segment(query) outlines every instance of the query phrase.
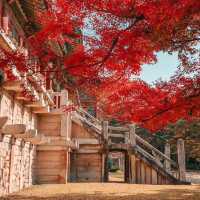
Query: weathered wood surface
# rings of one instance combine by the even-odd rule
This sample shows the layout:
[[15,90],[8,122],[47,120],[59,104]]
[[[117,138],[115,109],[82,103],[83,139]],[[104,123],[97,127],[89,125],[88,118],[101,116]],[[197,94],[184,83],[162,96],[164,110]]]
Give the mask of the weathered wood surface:
[[[168,142],[166,145],[165,143],[165,155],[170,158],[171,158],[171,154],[170,145]],[[164,164],[166,171],[170,172],[171,170],[171,163],[166,159],[164,162]]]
[[179,169],[179,179],[182,181],[186,181],[186,170],[185,157],[185,153],[184,140],[182,139],[178,139],[177,144],[177,153],[178,157]]
[[142,160],[138,157],[133,155],[131,157],[131,178],[130,182],[132,183],[141,184],[155,184],[153,185],[162,184],[175,184],[174,179],[172,179],[172,177],[159,171],[159,168],[155,169],[152,165],[147,163],[147,162]]
[[86,154],[80,154],[78,153],[71,162],[72,162],[72,168],[76,169],[73,171],[71,175],[75,181],[86,182],[101,182],[102,178],[102,159],[101,154],[93,153],[94,154],[90,154],[84,153]]
[[148,148],[155,152],[157,154],[164,159],[168,160],[168,162],[170,162],[173,166],[177,167],[177,163],[172,160],[168,157],[153,146],[149,143],[137,135],[136,136],[136,141],[139,141],[140,142]]
[[81,139],[77,139],[77,141],[79,144],[80,145],[85,144],[89,144],[94,145],[95,144],[99,144],[99,141],[97,139],[91,138],[92,139],[88,138],[79,138]]
[[[36,178],[38,183],[66,183],[66,151],[39,151],[41,150],[37,151],[36,168],[35,174],[36,172]],[[56,169],[55,167],[56,165]]]
[[130,133],[130,143],[132,147],[135,147],[136,145],[136,138],[135,129],[135,125],[129,125]]
[[45,115],[40,115],[40,117],[38,119],[38,131],[42,133],[47,136],[61,136],[61,116],[59,115],[49,115],[43,114]]

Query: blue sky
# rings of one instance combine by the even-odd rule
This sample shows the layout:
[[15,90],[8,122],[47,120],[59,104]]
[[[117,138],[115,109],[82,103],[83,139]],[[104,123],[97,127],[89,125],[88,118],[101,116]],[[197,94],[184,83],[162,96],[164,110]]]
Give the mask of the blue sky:
[[161,78],[163,80],[169,80],[169,78],[173,75],[176,70],[179,63],[177,54],[170,55],[166,53],[160,52],[158,55],[157,60],[159,61],[155,64],[151,65],[144,65],[142,70],[141,77],[144,80],[149,83],[151,83]]

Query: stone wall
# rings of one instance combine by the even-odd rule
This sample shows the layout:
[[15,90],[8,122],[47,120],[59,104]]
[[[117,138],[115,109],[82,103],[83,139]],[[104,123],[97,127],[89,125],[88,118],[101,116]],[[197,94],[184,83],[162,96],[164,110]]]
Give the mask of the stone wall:
[[[3,135],[0,132],[0,196],[10,193],[18,191],[24,188],[28,187],[34,183],[34,165],[36,153],[36,146],[30,143],[31,142],[26,142],[22,139],[17,138],[17,136]],[[6,124],[25,124],[27,129],[37,129],[37,116],[33,113],[32,113],[30,108],[24,106],[22,102],[15,100],[15,96],[11,94],[1,90],[0,101],[0,116],[8,117],[8,120]]]
[[9,94],[8,92],[2,91],[1,90],[0,99],[0,116],[4,116],[8,117],[8,118],[7,124],[26,124],[27,129],[33,129],[37,128],[37,118],[36,114],[32,113],[30,108],[26,107],[22,104],[22,102],[15,100],[15,95]]
[[14,138],[9,135],[6,135],[1,138],[0,147],[0,196],[13,192],[15,192],[27,187],[31,186],[34,182],[34,175],[33,170],[34,172],[35,150],[35,146],[27,142],[22,141],[24,140]]

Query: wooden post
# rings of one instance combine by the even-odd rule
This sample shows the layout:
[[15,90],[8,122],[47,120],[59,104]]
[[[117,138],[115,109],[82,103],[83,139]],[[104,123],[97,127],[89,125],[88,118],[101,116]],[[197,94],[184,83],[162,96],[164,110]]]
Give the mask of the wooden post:
[[108,140],[109,136],[108,133],[109,135],[108,130],[109,132],[108,127],[108,121],[103,121],[103,125],[102,129],[104,138],[107,142]]
[[[171,157],[170,144],[168,143],[166,143],[165,148],[165,155],[170,158]],[[171,170],[171,166],[170,162],[166,159],[165,160],[164,165],[167,172],[170,172]]]
[[125,144],[130,144],[130,134],[131,133],[127,132],[124,134],[125,138]]
[[184,140],[182,139],[178,139],[177,144],[177,153],[178,157],[179,173],[179,177],[180,181],[186,181],[186,172],[185,155]]
[[125,153],[125,181],[126,183],[130,183],[131,181],[130,165],[130,156],[128,151],[126,152]]
[[135,126],[136,125],[132,124],[130,125],[129,125],[130,139],[130,143],[132,147],[135,147],[136,145],[136,137],[135,130]]
[[130,169],[131,173],[131,179],[130,183],[135,184],[136,182],[136,156],[132,154],[131,157],[131,171]]
[[104,182],[108,182],[109,180],[109,169],[108,165],[109,157],[109,152],[107,148],[106,151],[104,155],[105,155],[104,158],[104,167],[103,165],[104,169]]
[[61,93],[61,99],[60,103],[61,107],[67,105],[68,101],[68,91],[66,90],[62,90]]
[[105,154],[102,153],[101,157],[102,155],[102,161],[101,165],[102,169],[101,178],[101,182],[104,182],[105,180]]
[[104,157],[103,155],[104,159],[104,171],[103,169],[104,173],[104,182],[108,182],[109,176],[108,162],[109,158],[108,155],[109,157],[108,142],[109,136],[109,132],[108,125],[109,125],[108,121],[103,121],[102,126],[102,132],[105,142],[104,146],[105,150]]
[[[61,117],[61,136],[63,136],[67,138],[68,132],[68,119],[69,121],[68,117],[68,113],[63,113]],[[61,109],[64,105],[65,107],[68,103],[68,91],[66,90],[62,90],[61,93],[61,98],[60,103]]]

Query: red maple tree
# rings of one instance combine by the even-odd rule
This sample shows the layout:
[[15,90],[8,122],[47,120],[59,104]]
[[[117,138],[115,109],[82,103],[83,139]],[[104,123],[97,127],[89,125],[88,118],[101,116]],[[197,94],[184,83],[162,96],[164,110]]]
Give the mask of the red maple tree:
[[[98,104],[98,108],[103,114],[122,121],[128,122],[132,121],[140,124],[152,130],[159,129],[165,126],[169,123],[174,122],[181,118],[190,120],[194,118],[198,118],[200,114],[200,78],[199,62],[200,18],[200,1],[192,0],[120,0],[55,0],[57,1],[48,0],[48,10],[38,13],[38,20],[42,27],[40,31],[28,38],[32,54],[40,59],[41,64],[39,70],[42,73],[46,72],[49,77],[51,73],[59,73],[64,71],[74,77],[74,87],[79,88],[96,97]],[[138,78],[132,78],[140,73],[143,65],[157,62],[156,54],[161,51],[172,53],[177,51],[181,64],[179,69],[169,82],[157,82],[153,87]],[[19,54],[13,53],[13,57],[10,53],[3,53],[9,57],[4,56],[1,60],[0,66],[5,68],[6,64],[14,63],[18,67],[20,71],[31,69],[31,65],[27,66]],[[69,44],[74,47],[69,54],[59,55],[52,50],[50,43],[53,44],[56,42],[62,45]],[[45,63],[59,59],[59,64],[49,68]],[[83,33],[77,33],[77,26]],[[58,76],[59,79],[63,76]],[[82,41],[82,43],[76,41]]]

